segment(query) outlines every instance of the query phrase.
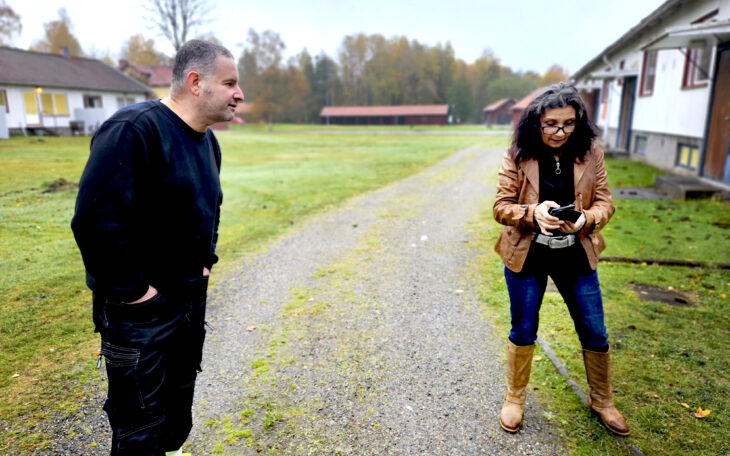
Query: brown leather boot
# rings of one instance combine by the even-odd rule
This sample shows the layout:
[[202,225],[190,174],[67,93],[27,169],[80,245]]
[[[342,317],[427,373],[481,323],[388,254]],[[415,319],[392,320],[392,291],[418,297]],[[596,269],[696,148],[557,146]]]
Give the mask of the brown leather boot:
[[526,394],[525,390],[528,383],[529,379],[534,348],[534,344],[527,346],[517,346],[509,340],[507,342],[507,391],[500,414],[500,424],[503,429],[509,432],[517,432],[521,425],[523,414]]
[[588,382],[588,403],[590,408],[597,413],[607,428],[614,433],[623,436],[629,435],[630,431],[625,421],[614,405],[612,397],[612,389],[610,381],[610,356],[608,352],[604,353],[596,352],[587,350],[583,350],[584,363]]

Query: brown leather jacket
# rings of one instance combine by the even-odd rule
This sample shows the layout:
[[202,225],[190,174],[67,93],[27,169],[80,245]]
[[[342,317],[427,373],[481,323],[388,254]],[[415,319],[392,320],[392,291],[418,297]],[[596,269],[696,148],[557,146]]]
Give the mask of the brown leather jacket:
[[[521,159],[518,165],[513,161],[510,150],[506,150],[499,173],[496,199],[493,208],[493,215],[496,221],[504,225],[495,247],[496,252],[500,255],[506,267],[515,272],[521,271],[531,244],[532,233],[540,230],[534,222],[534,212],[539,200],[539,170],[538,161],[534,159]],[[582,193],[583,211],[586,217],[586,224],[577,234],[580,242],[586,252],[591,269],[596,269],[599,254],[605,247],[604,239],[599,232],[607,223],[615,211],[611,194],[608,188],[602,148],[594,142],[582,162],[577,159],[574,164],[574,186],[576,195]],[[575,204],[578,208],[577,195]]]

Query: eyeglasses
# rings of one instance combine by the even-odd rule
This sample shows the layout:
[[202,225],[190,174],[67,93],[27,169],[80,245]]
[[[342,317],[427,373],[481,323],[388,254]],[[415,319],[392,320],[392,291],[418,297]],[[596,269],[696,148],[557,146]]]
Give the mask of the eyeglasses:
[[557,126],[552,125],[548,126],[541,126],[543,133],[547,135],[552,135],[557,134],[559,130],[563,130],[564,134],[568,134],[572,133],[575,129],[575,124],[569,124],[571,125]]

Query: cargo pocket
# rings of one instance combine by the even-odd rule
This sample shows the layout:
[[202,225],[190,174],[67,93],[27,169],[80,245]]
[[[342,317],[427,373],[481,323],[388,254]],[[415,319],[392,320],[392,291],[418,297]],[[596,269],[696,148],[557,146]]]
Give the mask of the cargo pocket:
[[145,406],[140,386],[138,367],[140,356],[140,350],[135,348],[130,348],[118,346],[102,339],[101,354],[105,359],[108,378],[108,395],[113,404],[114,408],[144,408]]

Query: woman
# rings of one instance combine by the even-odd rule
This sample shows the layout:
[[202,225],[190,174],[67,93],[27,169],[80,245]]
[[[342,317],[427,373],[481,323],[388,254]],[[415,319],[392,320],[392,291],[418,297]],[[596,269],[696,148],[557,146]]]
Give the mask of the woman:
[[[506,282],[510,299],[511,329],[507,343],[507,371],[508,389],[500,415],[500,424],[507,432],[517,432],[521,424],[535,341],[537,336],[539,311],[549,274],[566,303],[581,343],[589,388],[589,405],[600,417],[609,430],[620,435],[629,435],[629,430],[623,418],[614,406],[609,378],[609,347],[604,323],[601,295],[596,270],[599,253],[606,247],[599,230],[604,227],[615,210],[607,183],[602,148],[595,142],[596,130],[587,117],[585,105],[574,87],[566,83],[558,83],[545,89],[527,107],[517,127],[512,145],[505,154],[499,172],[498,189],[493,211],[495,219],[504,226],[495,248],[504,262]],[[574,204],[580,216],[573,222],[552,216],[549,209]]]

